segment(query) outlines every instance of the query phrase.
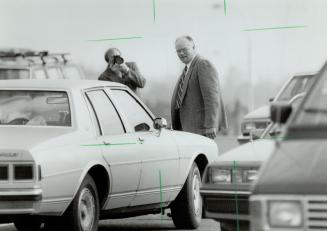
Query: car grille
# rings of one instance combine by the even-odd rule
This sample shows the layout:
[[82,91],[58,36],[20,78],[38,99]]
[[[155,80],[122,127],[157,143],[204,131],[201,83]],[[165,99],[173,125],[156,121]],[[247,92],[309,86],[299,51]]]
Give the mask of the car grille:
[[232,196],[224,196],[217,198],[209,197],[205,199],[206,207],[209,212],[221,213],[236,214],[249,214],[249,200],[248,196],[238,196],[237,199],[237,203],[236,205],[236,200],[234,195]]
[[316,230],[314,231],[323,230],[327,230],[327,197],[325,198],[309,198],[306,203],[307,211],[306,218],[307,216],[307,229],[310,230]]

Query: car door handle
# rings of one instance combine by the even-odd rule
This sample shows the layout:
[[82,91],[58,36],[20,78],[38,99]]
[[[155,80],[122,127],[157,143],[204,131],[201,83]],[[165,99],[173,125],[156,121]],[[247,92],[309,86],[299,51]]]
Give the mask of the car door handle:
[[139,142],[143,143],[145,140],[143,137],[138,137]]
[[111,143],[107,141],[103,141],[103,144],[106,145],[110,145]]

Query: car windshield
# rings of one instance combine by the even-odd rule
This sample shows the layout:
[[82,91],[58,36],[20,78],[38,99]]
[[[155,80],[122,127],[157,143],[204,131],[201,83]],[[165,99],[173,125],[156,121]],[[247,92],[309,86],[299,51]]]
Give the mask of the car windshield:
[[71,117],[67,92],[49,91],[40,91],[18,90],[0,90],[0,126],[6,125],[25,126],[71,126]]
[[294,96],[307,91],[313,83],[314,79],[311,75],[307,75],[303,76],[298,76],[294,78],[290,81],[286,87],[276,100],[277,101],[287,101],[291,100]]
[[27,69],[6,69],[2,68],[1,70],[0,68],[0,79],[4,79],[2,80],[9,79],[28,79],[29,77],[29,70]]
[[294,125],[299,126],[312,126],[316,127],[327,126],[327,72],[325,68],[325,70],[316,84],[315,88],[308,97],[298,114],[294,121]]

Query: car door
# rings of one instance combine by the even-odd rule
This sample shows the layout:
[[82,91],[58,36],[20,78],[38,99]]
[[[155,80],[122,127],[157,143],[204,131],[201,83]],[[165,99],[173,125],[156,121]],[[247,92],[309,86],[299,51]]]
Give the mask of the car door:
[[134,135],[127,133],[124,125],[116,109],[103,89],[88,90],[86,94],[91,106],[95,113],[95,117],[100,128],[100,135],[98,141],[98,145],[102,150],[104,158],[108,164],[111,172],[111,179],[110,183],[111,187],[111,191],[109,196],[109,200],[106,206],[106,209],[111,209],[121,207],[125,207],[130,205],[136,193],[137,188],[139,184],[141,169],[141,160],[139,157],[139,152],[141,151],[139,142]]
[[140,160],[142,160],[141,171],[141,177],[136,196],[132,203],[133,206],[147,204],[151,204],[168,201],[170,201],[170,196],[172,191],[178,191],[177,183],[179,167],[179,159],[177,147],[174,142],[170,134],[172,132],[163,128],[161,131],[154,129],[153,124],[153,116],[136,97],[136,96],[129,91],[121,89],[111,89],[110,91],[117,106],[122,112],[123,118],[129,126],[130,132],[132,134],[142,143],[139,155]]

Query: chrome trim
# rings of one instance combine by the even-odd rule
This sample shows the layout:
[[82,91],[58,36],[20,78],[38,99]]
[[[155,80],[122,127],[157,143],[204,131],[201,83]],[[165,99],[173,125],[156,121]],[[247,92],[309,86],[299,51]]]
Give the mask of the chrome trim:
[[179,157],[177,156],[175,157],[165,158],[161,158],[151,159],[143,160],[142,163],[156,162],[163,161],[175,160],[179,160]]
[[109,163],[109,166],[114,166],[125,165],[140,164],[143,162],[139,161],[123,161],[125,162],[121,162]]
[[249,195],[252,193],[249,191],[232,191],[216,190],[200,190],[201,194],[232,194],[245,195]]
[[17,196],[34,195],[42,195],[42,190],[40,189],[16,189],[8,190],[4,191],[0,189],[0,196]]

